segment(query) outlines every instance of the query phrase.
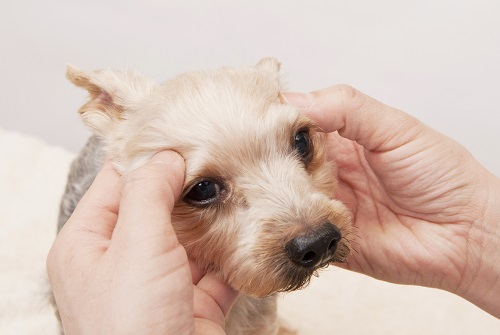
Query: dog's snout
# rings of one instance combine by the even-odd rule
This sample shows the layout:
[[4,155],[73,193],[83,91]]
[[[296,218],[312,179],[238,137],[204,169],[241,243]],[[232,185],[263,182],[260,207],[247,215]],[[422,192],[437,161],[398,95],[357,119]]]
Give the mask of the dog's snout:
[[341,233],[337,227],[328,222],[316,229],[305,234],[297,236],[286,244],[285,248],[291,261],[300,266],[310,268],[325,263],[331,259],[335,253],[338,243],[342,237]]

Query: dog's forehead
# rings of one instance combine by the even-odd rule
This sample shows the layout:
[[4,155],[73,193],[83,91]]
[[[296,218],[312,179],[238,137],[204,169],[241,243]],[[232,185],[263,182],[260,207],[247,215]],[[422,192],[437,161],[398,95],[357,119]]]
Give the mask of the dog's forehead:
[[168,113],[176,117],[183,116],[187,118],[200,118],[200,121],[213,122],[218,119],[226,117],[234,118],[241,117],[249,117],[253,114],[257,115],[266,110],[271,104],[279,102],[280,84],[276,78],[251,66],[250,68],[223,68],[216,71],[196,72],[180,75],[162,85],[158,92],[162,98]]
[[[233,137],[239,133],[251,131],[257,127],[273,128],[274,124],[281,125],[294,122],[296,115],[282,117],[276,114],[276,110],[283,106],[279,99],[280,85],[278,81],[267,73],[251,67],[246,69],[224,68],[218,71],[191,73],[181,75],[163,84],[161,88],[148,101],[148,108],[153,110],[165,130],[172,136],[186,141],[204,139],[210,141],[215,135]],[[295,109],[288,107],[288,112],[293,113]]]
[[250,68],[244,70],[228,68],[217,71],[184,74],[164,84],[155,97],[153,105],[159,112],[158,125],[170,142],[169,146],[180,152],[186,160],[186,173],[188,179],[204,174],[221,175],[225,169],[235,173],[239,166],[260,160],[263,155],[269,156],[274,152],[289,151],[293,133],[300,126],[307,122],[294,107],[282,103],[279,98],[280,88],[278,80],[267,73]]

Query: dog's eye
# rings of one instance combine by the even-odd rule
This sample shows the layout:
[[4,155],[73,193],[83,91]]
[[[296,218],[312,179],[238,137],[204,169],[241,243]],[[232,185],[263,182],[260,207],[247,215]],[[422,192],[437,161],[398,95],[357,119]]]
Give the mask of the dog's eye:
[[220,191],[220,185],[210,180],[203,180],[196,183],[185,196],[185,200],[196,205],[206,205],[211,203],[217,199],[219,195]]
[[311,151],[311,140],[308,132],[306,131],[299,131],[295,136],[294,141],[295,149],[300,156],[305,160],[309,158]]

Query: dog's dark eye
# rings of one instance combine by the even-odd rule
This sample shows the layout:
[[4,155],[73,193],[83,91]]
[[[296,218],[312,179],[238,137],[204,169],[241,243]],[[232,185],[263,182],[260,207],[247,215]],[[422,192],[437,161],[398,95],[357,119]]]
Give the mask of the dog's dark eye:
[[185,196],[185,200],[196,205],[206,205],[211,203],[217,199],[219,195],[220,191],[220,185],[210,180],[203,180],[196,183]]
[[294,141],[295,149],[300,156],[305,160],[309,158],[311,151],[311,140],[308,132],[306,131],[299,131],[295,136]]

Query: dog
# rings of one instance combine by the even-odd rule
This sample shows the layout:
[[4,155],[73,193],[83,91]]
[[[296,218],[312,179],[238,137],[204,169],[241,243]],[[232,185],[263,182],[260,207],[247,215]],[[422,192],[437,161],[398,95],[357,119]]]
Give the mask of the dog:
[[281,327],[277,317],[276,293],[303,289],[316,272],[334,262],[345,262],[350,254],[352,233],[352,216],[345,205],[333,197],[337,182],[335,164],[327,159],[325,136],[315,123],[286,102],[281,93],[280,63],[272,58],[263,58],[256,65],[242,68],[224,67],[214,71],[186,73],[160,85],[148,78],[130,71],[99,70],[84,71],[68,65],[67,78],[74,84],[87,90],[91,98],[79,111],[83,121],[94,133],[72,165],[61,207],[58,228],[60,230],[93,180],[106,158],[110,159],[118,172],[126,174],[147,162],[156,153],[165,149],[176,150],[186,161],[186,176],[182,193],[173,211],[172,222],[179,240],[189,255],[204,271],[216,274],[242,294],[227,318],[226,327],[227,334],[286,334],[287,330]]

